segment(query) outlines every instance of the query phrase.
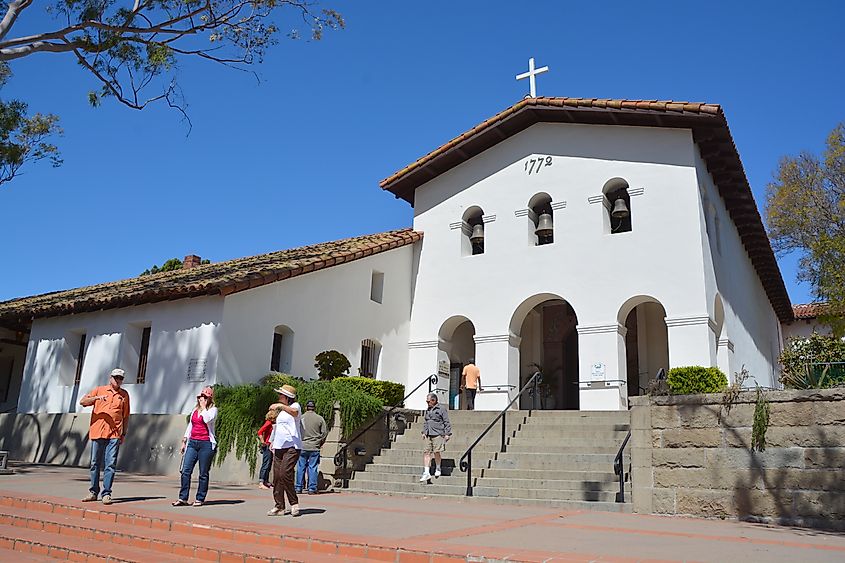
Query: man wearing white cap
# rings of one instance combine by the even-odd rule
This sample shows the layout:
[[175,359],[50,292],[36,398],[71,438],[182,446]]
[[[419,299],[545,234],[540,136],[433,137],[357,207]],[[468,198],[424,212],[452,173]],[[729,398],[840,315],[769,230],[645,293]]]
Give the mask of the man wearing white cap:
[[100,492],[99,477],[101,466],[103,470],[103,479],[102,502],[107,505],[112,503],[112,487],[118,451],[125,438],[130,410],[129,394],[121,387],[125,374],[123,369],[115,368],[110,373],[109,385],[97,387],[83,397],[79,402],[82,407],[94,406],[90,421],[89,436],[91,443],[90,487],[89,495],[82,499],[85,502],[96,501]]

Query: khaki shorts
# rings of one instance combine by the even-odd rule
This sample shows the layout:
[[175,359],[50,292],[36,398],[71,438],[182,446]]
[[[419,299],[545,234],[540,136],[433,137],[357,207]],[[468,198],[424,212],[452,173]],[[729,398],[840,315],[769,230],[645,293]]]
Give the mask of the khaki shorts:
[[444,436],[426,436],[426,443],[424,451],[426,453],[442,452],[446,450],[446,441]]

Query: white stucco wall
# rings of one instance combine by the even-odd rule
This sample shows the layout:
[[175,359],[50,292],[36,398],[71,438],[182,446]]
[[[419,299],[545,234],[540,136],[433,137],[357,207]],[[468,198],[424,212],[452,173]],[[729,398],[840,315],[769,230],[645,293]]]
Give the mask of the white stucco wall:
[[[517,384],[520,319],[513,320],[518,307],[533,296],[561,297],[571,304],[578,318],[581,408],[624,408],[627,392],[617,380],[624,380],[624,345],[619,315],[622,305],[637,296],[651,296],[663,305],[668,319],[677,321],[669,329],[670,361],[675,365],[710,364],[707,336],[708,305],[705,291],[694,146],[689,130],[538,123],[416,189],[414,229],[424,231],[411,323],[409,377],[414,381],[435,370],[440,326],[451,317],[462,316],[472,321],[476,330],[476,358],[486,386]],[[633,232],[605,235],[605,212],[600,201],[604,185],[612,178],[623,178],[630,185]],[[516,213],[527,208],[532,195],[547,192],[558,207],[554,213],[554,245],[529,246],[529,218]],[[460,220],[470,206],[481,206],[485,218],[485,254],[462,257]],[[500,408],[507,402],[507,393],[484,392],[477,400],[477,408]],[[524,162],[538,155],[554,157],[552,165],[528,176]],[[604,363],[606,383],[585,388],[593,363]],[[422,406],[421,394],[410,406]]]
[[[274,329],[279,325],[287,326],[294,332],[290,374],[307,379],[317,376],[313,360],[319,352],[334,349],[346,355],[352,365],[350,375],[358,375],[362,339],[377,340],[382,346],[376,378],[404,382],[406,378],[413,244],[336,266],[235,294],[225,297],[218,381],[226,383],[255,382],[269,372]],[[370,300],[372,271],[384,273],[382,303]]]
[[699,220],[704,258],[708,311],[712,320],[717,321],[716,305],[717,295],[721,297],[724,308],[724,321],[720,335],[713,334],[716,362],[733,382],[735,373],[746,367],[751,377],[746,384],[752,386],[756,383],[766,387],[779,387],[777,360],[781,347],[780,323],[767,297],[761,281],[743,245],[737,229],[703,161],[696,150],[696,160],[701,202]]
[[814,332],[823,335],[828,335],[832,332],[828,325],[821,324],[818,319],[798,319],[789,323],[782,325],[784,344],[791,338],[799,337],[804,338],[810,337]]
[[[140,338],[140,326],[151,326],[151,333],[145,383],[136,385],[137,365],[127,371],[124,387],[130,394],[132,413],[180,413],[189,410],[198,389],[214,382],[219,327],[222,316],[223,298],[208,297],[181,300],[53,318],[37,319],[33,322],[24,371],[24,382],[18,405],[18,413],[55,413],[80,411],[79,398],[96,386],[107,384],[109,370],[133,363],[131,350],[139,344],[128,340]],[[86,348],[80,385],[73,386],[79,335],[86,333]],[[205,381],[187,382],[188,366],[192,359],[206,359]]]

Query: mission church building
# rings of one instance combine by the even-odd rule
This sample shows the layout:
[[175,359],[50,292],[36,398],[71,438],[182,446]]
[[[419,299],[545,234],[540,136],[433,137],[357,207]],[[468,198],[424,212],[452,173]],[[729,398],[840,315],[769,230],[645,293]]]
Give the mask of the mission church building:
[[[21,413],[75,411],[80,396],[102,382],[111,367],[124,367],[134,413],[179,413],[188,410],[202,384],[255,382],[272,369],[304,378],[315,378],[314,355],[335,348],[349,357],[355,374],[400,382],[410,389],[437,372],[443,401],[460,408],[460,368],[472,357],[481,370],[483,391],[476,398],[476,409],[501,410],[537,369],[543,373],[542,408],[552,409],[614,410],[627,408],[627,397],[641,394],[660,369],[687,365],[717,366],[731,377],[744,366],[759,385],[777,387],[783,324],[793,321],[793,309],[720,105],[698,103],[528,97],[487,120],[380,182],[383,189],[414,206],[414,228],[364,236],[207,265],[189,256],[184,269],[0,303],[0,360],[13,353],[7,404]],[[406,405],[422,409],[426,385]]]

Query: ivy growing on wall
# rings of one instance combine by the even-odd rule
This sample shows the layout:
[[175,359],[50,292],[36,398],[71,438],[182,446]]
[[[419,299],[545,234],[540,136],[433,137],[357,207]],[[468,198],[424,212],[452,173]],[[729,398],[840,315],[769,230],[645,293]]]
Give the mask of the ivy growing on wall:
[[286,383],[297,388],[297,400],[303,407],[308,400],[315,400],[315,409],[326,421],[330,428],[333,423],[333,408],[336,403],[340,404],[341,430],[342,436],[348,436],[367,421],[380,413],[384,405],[381,399],[344,382],[322,381],[304,381],[282,373],[270,373],[258,383],[232,386],[215,385],[215,401],[219,411],[216,427],[217,449],[215,463],[221,466],[230,453],[234,452],[236,459],[246,461],[253,476],[256,470],[259,444],[256,432],[263,423],[268,407],[279,399],[275,389]]

